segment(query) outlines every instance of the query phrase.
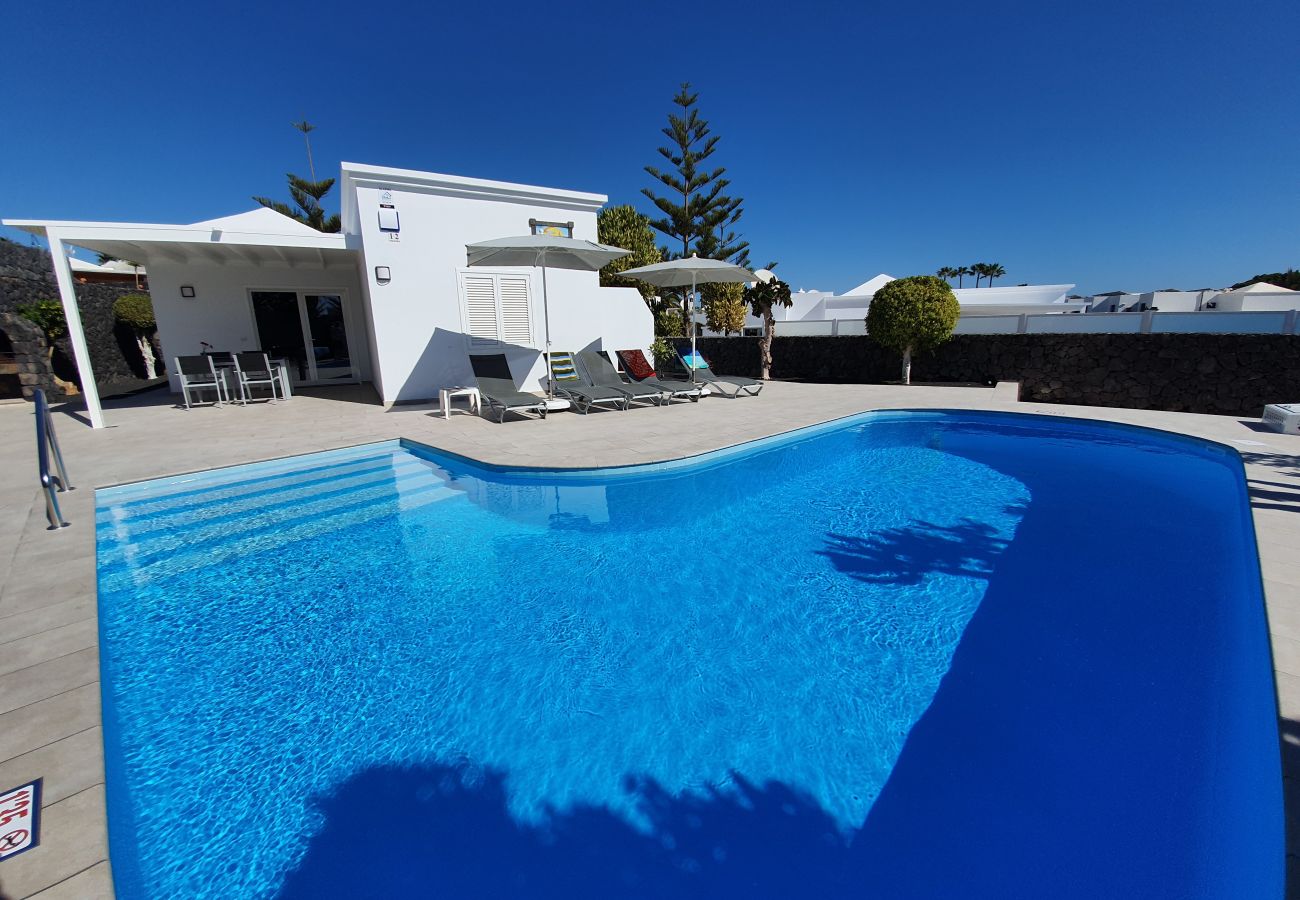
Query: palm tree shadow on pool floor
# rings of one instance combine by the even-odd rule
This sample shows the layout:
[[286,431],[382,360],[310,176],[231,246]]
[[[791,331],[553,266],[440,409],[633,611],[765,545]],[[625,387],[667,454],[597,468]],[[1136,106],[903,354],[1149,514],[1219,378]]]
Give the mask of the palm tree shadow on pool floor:
[[593,898],[861,897],[862,883],[852,875],[850,836],[809,796],[777,782],[756,786],[736,776],[726,790],[673,795],[651,779],[629,779],[625,786],[650,825],[644,832],[608,808],[585,805],[564,811],[551,810],[540,824],[517,821],[508,808],[505,773],[458,766],[431,765],[411,767],[376,767],[361,772],[313,805],[325,820],[297,868],[288,875],[277,896],[285,900],[325,897]]
[[[865,536],[832,533],[827,535],[827,548],[820,552],[840,571],[862,581],[883,584],[918,585],[931,573],[987,578],[992,574],[994,561],[1007,549],[1009,542],[991,525],[965,517],[959,524],[942,525],[920,520],[903,527],[885,529]],[[1005,510],[1018,519],[1023,515],[1024,507],[1010,506]]]

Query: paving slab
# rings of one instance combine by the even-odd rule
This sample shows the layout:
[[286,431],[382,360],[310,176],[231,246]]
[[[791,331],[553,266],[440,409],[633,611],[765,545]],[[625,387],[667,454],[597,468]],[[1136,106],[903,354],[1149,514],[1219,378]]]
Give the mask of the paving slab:
[[26,705],[0,715],[0,762],[32,751],[69,736],[101,724],[99,685],[97,681]]
[[95,602],[92,596],[87,595],[20,613],[0,617],[0,642],[8,642],[83,620],[95,618]]
[[31,896],[30,900],[112,900],[114,894],[109,863],[103,861],[69,878]]
[[[98,647],[93,647],[39,663],[0,677],[0,716],[28,705],[89,684],[98,685]],[[5,723],[0,718],[0,728]]]
[[0,763],[0,789],[5,789],[43,778],[41,796],[42,806],[48,806],[95,785],[103,783],[103,742],[102,727],[95,726],[76,733]]

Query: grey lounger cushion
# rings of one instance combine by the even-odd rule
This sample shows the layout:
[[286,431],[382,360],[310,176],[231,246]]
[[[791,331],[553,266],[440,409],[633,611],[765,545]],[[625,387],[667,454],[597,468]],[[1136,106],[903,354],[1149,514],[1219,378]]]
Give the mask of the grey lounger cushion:
[[651,400],[658,404],[662,401],[663,391],[650,385],[624,382],[604,353],[596,351],[583,351],[578,354],[578,359],[589,383],[594,386],[608,387],[621,392],[630,399]]
[[502,421],[507,410],[536,410],[544,419],[546,409],[544,399],[532,394],[519,391],[516,387],[504,354],[470,354],[470,361],[481,397],[491,406],[500,408]]

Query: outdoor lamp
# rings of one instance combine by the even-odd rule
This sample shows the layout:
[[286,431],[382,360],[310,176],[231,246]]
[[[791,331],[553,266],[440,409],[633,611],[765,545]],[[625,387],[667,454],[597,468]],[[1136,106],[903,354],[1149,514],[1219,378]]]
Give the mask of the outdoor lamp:
[[182,298],[193,298],[196,296],[195,289],[192,285],[182,285],[180,288],[180,294]]
[[387,266],[375,266],[375,275],[376,281],[380,284],[388,284],[391,280],[391,269]]

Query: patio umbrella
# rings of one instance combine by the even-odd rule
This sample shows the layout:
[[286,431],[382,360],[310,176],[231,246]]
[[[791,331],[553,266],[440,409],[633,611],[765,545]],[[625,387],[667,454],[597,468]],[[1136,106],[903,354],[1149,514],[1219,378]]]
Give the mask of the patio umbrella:
[[547,267],[585,271],[595,271],[612,261],[628,255],[631,251],[583,240],[549,235],[525,235],[514,237],[499,238],[467,245],[468,266],[533,266],[542,268],[544,315],[546,345],[548,396],[554,398],[554,385],[549,370],[549,356],[551,345],[546,280]]
[[[692,298],[698,283],[747,283],[759,280],[755,273],[743,267],[720,260],[701,258],[693,254],[688,258],[677,259],[622,271],[617,274],[621,277],[634,278],[659,287],[682,287],[690,284]],[[692,357],[695,355],[696,333],[693,311],[688,309],[687,315],[690,328]],[[693,364],[690,368],[692,383],[697,379]]]

